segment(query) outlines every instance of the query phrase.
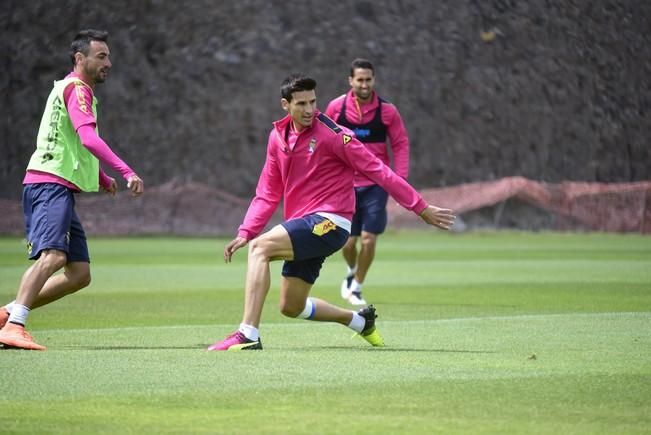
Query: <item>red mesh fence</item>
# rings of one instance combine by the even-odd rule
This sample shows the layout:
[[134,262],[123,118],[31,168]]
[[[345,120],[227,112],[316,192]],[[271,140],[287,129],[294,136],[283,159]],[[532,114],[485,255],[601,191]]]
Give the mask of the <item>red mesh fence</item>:
[[[610,232],[637,232],[645,234],[651,233],[651,182],[623,183],[601,183],[565,182],[557,184],[538,182],[521,177],[509,177],[489,182],[471,183],[443,188],[422,190],[422,195],[430,203],[451,208],[459,215],[503,203],[508,200],[521,201],[555,216],[554,224],[549,229],[565,230],[582,229]],[[413,219],[411,214],[397,205],[394,201],[390,201],[389,212],[391,223],[396,226],[409,225],[408,221]]]
[[[569,182],[554,184],[538,182],[519,177],[510,177],[488,182],[470,183],[451,187],[427,189],[420,191],[429,203],[451,208],[463,219],[475,212],[509,203],[522,203],[554,217],[541,223],[536,229],[571,230],[581,229],[594,231],[651,233],[651,182],[623,183],[612,184]],[[172,182],[148,189],[141,198],[130,198],[128,192],[120,192],[115,199],[105,194],[77,195],[77,209],[88,234],[121,235],[140,234],[203,235],[233,235],[245,214],[250,198],[239,198],[219,189],[198,183],[183,184]],[[0,234],[23,234],[22,208],[19,201],[0,200]],[[423,223],[412,213],[405,210],[390,199],[388,209],[391,228],[422,227]],[[270,224],[280,222],[280,216],[278,212]],[[521,213],[523,208],[514,208],[513,213]],[[518,215],[511,217],[517,227]],[[531,225],[522,223],[522,228],[531,229]]]

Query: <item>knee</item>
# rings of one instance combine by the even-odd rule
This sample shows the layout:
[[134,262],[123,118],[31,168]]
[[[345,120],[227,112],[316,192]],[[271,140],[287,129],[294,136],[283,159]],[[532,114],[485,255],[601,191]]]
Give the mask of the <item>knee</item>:
[[80,274],[80,275],[76,277],[76,281],[77,287],[78,289],[82,289],[90,285],[91,281],[91,276],[90,271],[87,271]]
[[269,255],[267,251],[266,244],[262,241],[258,239],[254,239],[249,242],[249,257],[253,257],[267,260],[269,259]]
[[363,247],[368,248],[374,248],[376,244],[377,236],[374,234],[364,234],[361,239],[361,243]]
[[67,257],[65,253],[61,251],[53,250],[44,250],[41,254],[38,260],[39,266],[46,271],[51,275],[57,271],[65,266],[67,261]]
[[87,287],[91,282],[91,278],[90,267],[88,263],[82,262],[76,262],[72,263],[69,263],[66,270],[66,274],[69,280],[71,292],[74,292],[83,288]]
[[279,306],[281,314],[287,317],[294,318],[298,317],[301,314],[305,307],[305,301],[302,301],[302,303],[297,303],[294,301],[281,301]]

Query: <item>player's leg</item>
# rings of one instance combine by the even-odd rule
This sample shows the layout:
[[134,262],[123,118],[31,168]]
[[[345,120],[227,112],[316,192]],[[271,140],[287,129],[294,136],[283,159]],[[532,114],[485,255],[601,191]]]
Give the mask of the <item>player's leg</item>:
[[56,275],[50,277],[42,288],[33,302],[31,307],[32,309],[46,305],[86,287],[90,284],[91,279],[90,266],[90,260],[85,232],[81,223],[76,213],[73,208],[70,225],[68,251],[67,254],[67,264],[65,265],[63,273]]
[[281,280],[280,307],[282,314],[289,317],[324,322],[332,322],[341,324],[348,327],[357,333],[373,346],[384,346],[384,342],[375,326],[376,315],[374,306],[365,307],[356,312],[338,307],[324,300],[312,297],[308,297],[312,284],[299,277],[283,276]]
[[386,206],[388,198],[388,194],[379,186],[369,186],[365,191],[360,206],[360,219],[362,224],[361,237],[361,244],[357,260],[357,269],[349,287],[350,293],[349,300],[352,304],[361,305],[367,304],[362,295],[362,287],[375,256],[377,241],[379,234],[382,234],[386,228],[387,222],[387,215]]
[[11,312],[6,323],[0,332],[0,342],[7,347],[15,347],[36,350],[46,350],[43,346],[36,344],[24,328],[30,311],[41,290],[52,275],[66,264],[70,237],[70,226],[74,210],[74,196],[70,190],[60,185],[47,183],[25,186],[23,196],[23,206],[25,217],[27,237],[29,241],[29,257],[36,262],[23,274],[15,302],[12,305]]
[[292,243],[287,231],[282,225],[278,225],[265,233],[249,242],[243,318],[238,330],[222,340],[208,347],[207,350],[213,351],[226,350],[252,350],[263,349],[258,329],[264,304],[270,285],[270,277],[269,262],[276,260],[291,260],[293,256]]
[[362,225],[360,209],[360,204],[365,188],[355,188],[356,202],[356,210],[351,221],[351,229],[349,237],[342,249],[343,256],[347,265],[347,273],[340,286],[340,294],[343,299],[349,300],[350,294],[350,286],[357,270],[358,253],[357,244],[361,231]]
[[31,309],[34,309],[46,305],[86,287],[90,284],[90,265],[86,262],[74,262],[68,263],[64,266],[64,272],[60,274],[52,276],[47,280],[41,291],[40,291],[32,304]]
[[366,231],[362,231],[361,238],[361,247],[357,263],[358,267],[354,277],[361,286],[363,283],[374,259],[378,234],[371,233]]
[[38,299],[39,290],[44,287],[46,283],[54,277],[53,274],[64,266],[66,261],[66,256],[65,252],[54,250],[45,250],[40,253],[39,258],[25,271],[22,277],[17,294],[16,299],[2,308],[6,313],[6,319],[7,321],[16,304],[27,306],[30,310],[40,306],[36,302]]
[[347,231],[334,225],[328,220],[317,215],[305,218],[288,230],[294,247],[294,260],[285,262],[282,271],[280,299],[280,309],[283,314],[289,317],[326,322],[335,322],[347,326],[360,334],[363,338],[374,346],[380,346],[384,344],[375,327],[375,308],[371,306],[364,308],[358,312],[343,309],[321,299],[308,297],[311,288],[317,279],[325,258],[339,250],[349,237]]
[[348,300],[350,293],[349,287],[355,275],[357,268],[357,256],[358,258],[357,246],[358,236],[351,235],[346,242],[342,250],[343,256],[347,265],[347,273],[340,286],[340,294],[343,299]]

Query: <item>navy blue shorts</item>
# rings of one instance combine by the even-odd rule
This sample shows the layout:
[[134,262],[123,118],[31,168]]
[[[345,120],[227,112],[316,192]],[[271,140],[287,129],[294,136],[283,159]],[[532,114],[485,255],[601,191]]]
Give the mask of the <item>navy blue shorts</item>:
[[281,224],[288,232],[293,246],[294,260],[284,262],[282,276],[299,278],[313,285],[319,275],[320,270],[325,258],[342,248],[349,236],[348,231],[337,226],[330,220],[320,215],[312,214],[304,217],[287,221]]
[[374,234],[379,234],[383,233],[387,225],[387,212],[386,208],[388,199],[388,194],[383,188],[378,185],[370,185],[372,186],[355,187],[356,201],[356,209],[352,220],[351,231],[351,236],[360,236],[362,230],[363,231]]
[[23,207],[29,259],[37,260],[44,249],[55,249],[67,253],[67,262],[90,261],[85,233],[78,217],[74,209],[75,200],[73,191],[62,185],[54,183],[44,183],[40,184],[28,184],[24,186],[23,195]]

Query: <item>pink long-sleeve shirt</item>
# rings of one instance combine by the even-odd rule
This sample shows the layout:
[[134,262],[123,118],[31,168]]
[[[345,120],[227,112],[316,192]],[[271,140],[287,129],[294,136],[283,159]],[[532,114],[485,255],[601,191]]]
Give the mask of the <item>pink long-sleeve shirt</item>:
[[351,220],[355,207],[353,183],[355,171],[363,174],[375,183],[381,186],[401,205],[419,215],[428,205],[406,181],[395,173],[353,136],[350,130],[340,127],[324,114],[317,114],[311,126],[298,133],[295,144],[290,148],[289,139],[292,119],[289,115],[274,123],[268,139],[266,160],[259,179],[255,194],[237,235],[248,240],[255,238],[266,226],[282,198],[284,205],[284,219],[288,220],[316,213],[330,213]]
[[[87,85],[79,83],[71,83],[64,91],[64,101],[73,126],[79,135],[82,144],[96,157],[103,163],[107,165],[123,176],[125,180],[136,173],[113,152],[110,148],[97,134],[95,129],[97,121],[91,109],[93,98],[92,89]],[[79,191],[78,187],[72,183],[56,175],[40,171],[28,170],[23,180],[23,184],[50,183],[55,183],[63,185],[75,191]],[[99,185],[105,188],[110,187],[111,178],[100,168],[99,175]],[[65,78],[76,77],[82,80],[77,73],[71,72]]]
[[[409,174],[409,139],[402,119],[397,109],[393,104],[383,101],[381,107],[381,121],[385,125],[393,156],[394,170],[398,175],[406,179]],[[379,103],[378,95],[374,92],[370,103],[360,104],[352,90],[336,98],[329,103],[324,114],[334,120],[339,118],[345,99],[346,103],[346,119],[353,124],[366,124],[374,118]],[[386,164],[390,165],[390,158],[386,142],[364,143],[369,150]],[[355,187],[361,187],[376,184],[362,173],[355,173]]]

